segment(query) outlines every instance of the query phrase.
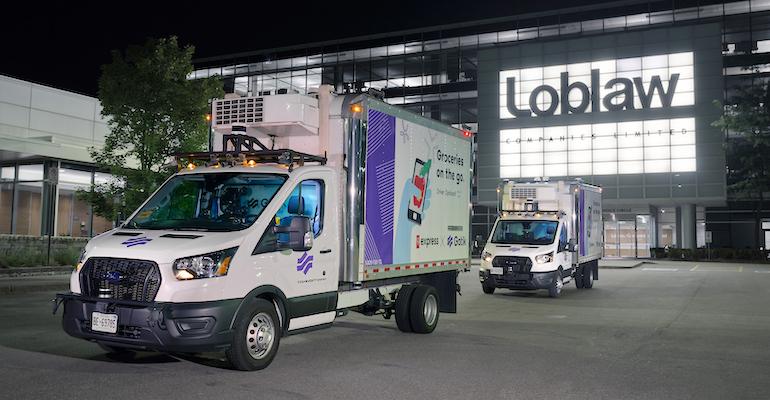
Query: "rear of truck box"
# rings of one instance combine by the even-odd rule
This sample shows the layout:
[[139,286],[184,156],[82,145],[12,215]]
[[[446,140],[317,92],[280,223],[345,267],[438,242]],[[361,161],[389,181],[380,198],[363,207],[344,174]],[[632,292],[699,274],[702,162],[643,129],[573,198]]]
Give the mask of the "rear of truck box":
[[580,183],[576,185],[576,200],[578,213],[577,217],[578,247],[577,251],[579,264],[600,259],[603,254],[603,232],[602,213],[601,188],[594,186]]
[[469,132],[449,127],[440,123],[397,108],[368,97],[365,102],[365,122],[361,131],[365,136],[365,144],[362,152],[364,172],[363,203],[363,222],[359,227],[359,261],[356,275],[359,282],[460,269],[470,265],[470,186],[472,178],[471,137]]

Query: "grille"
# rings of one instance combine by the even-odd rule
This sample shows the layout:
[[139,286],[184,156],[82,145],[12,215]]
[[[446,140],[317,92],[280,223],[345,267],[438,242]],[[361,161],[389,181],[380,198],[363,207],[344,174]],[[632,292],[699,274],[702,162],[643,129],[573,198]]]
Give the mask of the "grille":
[[495,267],[503,267],[504,274],[509,273],[530,273],[532,265],[531,260],[527,257],[500,256],[496,256],[492,261],[492,265]]
[[263,118],[263,99],[260,97],[246,97],[248,98],[225,99],[214,101],[213,126],[230,125],[236,123],[241,123],[246,124],[251,123],[262,122]]
[[533,199],[537,197],[536,188],[532,188],[512,187],[511,190],[511,198],[518,199]]
[[83,267],[80,274],[81,285],[84,295],[91,297],[98,297],[107,299],[128,300],[143,302],[153,302],[160,286],[161,278],[157,264],[151,261],[108,258],[89,258]]

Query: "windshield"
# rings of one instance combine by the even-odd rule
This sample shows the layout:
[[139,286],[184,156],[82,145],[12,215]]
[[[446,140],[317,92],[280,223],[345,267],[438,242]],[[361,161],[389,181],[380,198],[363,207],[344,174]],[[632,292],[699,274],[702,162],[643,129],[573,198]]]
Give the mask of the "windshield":
[[127,228],[146,229],[197,230],[206,231],[232,231],[245,229],[256,220],[286,180],[285,176],[267,174],[237,173],[181,174],[172,178],[152,197],[126,225]]
[[520,244],[541,245],[553,243],[558,225],[557,221],[538,221],[516,220],[500,220],[497,224],[492,239],[492,243],[507,244]]

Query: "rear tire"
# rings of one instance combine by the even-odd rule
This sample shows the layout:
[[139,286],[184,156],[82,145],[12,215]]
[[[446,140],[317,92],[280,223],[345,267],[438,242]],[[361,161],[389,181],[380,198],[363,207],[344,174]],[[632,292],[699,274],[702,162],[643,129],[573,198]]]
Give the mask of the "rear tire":
[[438,292],[432,286],[424,285],[418,285],[412,294],[410,304],[410,321],[413,332],[423,334],[427,334],[433,332],[438,323],[439,315],[439,301]]
[[563,288],[563,284],[562,271],[557,269],[554,281],[550,288],[548,289],[549,297],[554,298],[558,298],[560,295]]
[[485,282],[484,282],[481,284],[483,292],[486,294],[492,294],[494,293],[496,288],[493,286],[489,285]]
[[589,289],[593,288],[594,273],[594,269],[595,267],[593,263],[591,263],[584,266],[583,283],[584,288]]
[[415,289],[415,285],[404,285],[399,290],[396,298],[395,307],[395,317],[398,329],[404,332],[412,332],[412,326],[410,320],[410,300]]
[[227,359],[236,370],[251,371],[264,369],[273,361],[278,349],[282,330],[275,306],[269,301],[262,299],[257,299],[237,317],[231,346],[226,352]]
[[576,271],[574,277],[575,283],[577,288],[580,289],[584,288],[584,282],[583,277],[585,269],[585,268],[579,266]]

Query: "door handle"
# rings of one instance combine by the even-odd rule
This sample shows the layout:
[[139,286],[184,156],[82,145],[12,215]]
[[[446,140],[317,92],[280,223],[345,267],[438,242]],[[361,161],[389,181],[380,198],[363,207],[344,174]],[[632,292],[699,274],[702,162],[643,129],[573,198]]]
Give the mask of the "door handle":
[[324,249],[326,250],[321,250],[320,253],[322,254],[326,254],[331,252],[333,250],[329,249]]

